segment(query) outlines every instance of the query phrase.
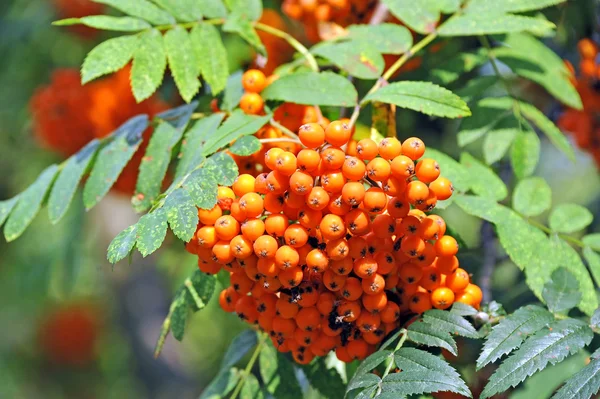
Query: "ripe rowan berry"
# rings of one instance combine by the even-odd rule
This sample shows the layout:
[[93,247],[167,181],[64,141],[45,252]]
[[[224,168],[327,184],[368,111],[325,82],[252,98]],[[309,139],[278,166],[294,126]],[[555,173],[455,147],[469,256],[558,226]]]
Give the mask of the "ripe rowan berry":
[[429,293],[425,292],[417,292],[410,298],[409,303],[409,308],[411,312],[418,314],[424,313],[426,311],[431,309],[432,305]]
[[355,260],[353,268],[354,273],[359,277],[363,279],[368,278],[376,273],[378,269],[378,265],[374,258],[368,257],[360,258]]
[[375,158],[378,154],[378,145],[372,140],[367,138],[361,140],[357,143],[357,147],[356,149],[357,153],[357,157],[362,160],[366,160],[369,161]]
[[355,277],[348,277],[344,286],[341,291],[341,296],[346,300],[351,301],[355,301],[359,299],[363,294],[363,290],[361,280]]
[[352,135],[352,131],[348,123],[341,121],[333,121],[326,127],[325,132],[325,140],[330,144],[335,147],[341,147],[348,143]]
[[308,172],[313,172],[318,168],[321,161],[320,155],[317,151],[310,149],[302,149],[297,156],[297,166],[301,171]]
[[266,86],[266,78],[265,74],[261,71],[256,69],[251,69],[242,74],[242,85],[245,91],[253,93],[260,93]]
[[445,200],[451,197],[452,193],[453,193],[454,189],[450,181],[446,178],[442,177],[439,177],[432,182],[431,182],[429,186],[429,190],[433,192],[439,200]]
[[409,202],[413,205],[420,205],[428,199],[429,195],[429,190],[428,186],[424,183],[420,181],[415,180],[408,183],[406,190],[406,197]]
[[284,288],[291,288],[300,285],[303,279],[304,274],[301,268],[296,266],[297,267],[291,267],[286,269],[279,272],[278,277],[281,284]]
[[382,322],[387,323],[394,323],[399,319],[400,315],[400,309],[398,305],[394,302],[388,301],[385,307],[380,313],[380,318]]
[[366,171],[366,167],[365,163],[361,160],[355,157],[350,156],[345,159],[342,166],[342,173],[346,179],[356,181],[360,181],[365,177]]
[[421,181],[425,183],[430,183],[434,181],[439,177],[440,173],[440,169],[439,165],[435,160],[431,159],[422,159],[416,164],[415,169],[415,174],[417,178]]
[[366,173],[368,177],[375,181],[383,181],[388,179],[391,173],[391,167],[389,161],[382,158],[373,158],[366,166]]
[[253,247],[255,254],[260,258],[269,258],[274,257],[278,248],[277,241],[272,237],[267,235],[263,235],[254,242]]
[[240,174],[235,180],[232,186],[233,191],[237,197],[241,197],[245,194],[252,192],[254,192],[255,186],[255,179],[252,175],[248,174]]
[[385,309],[388,302],[387,296],[385,292],[381,292],[373,295],[363,295],[361,298],[362,304],[367,311],[372,312],[380,312]]
[[405,140],[402,144],[401,148],[402,154],[408,157],[414,161],[419,159],[424,153],[426,148],[424,142],[416,137],[412,137]]
[[236,304],[240,296],[231,286],[221,291],[219,298],[219,303],[222,309],[227,312],[234,312]]
[[304,146],[314,149],[319,147],[324,144],[325,140],[325,131],[319,124],[315,123],[308,123],[301,126],[298,131],[298,135],[300,140]]
[[440,309],[446,309],[450,307],[454,301],[455,297],[454,293],[451,289],[444,287],[439,287],[434,290],[431,294],[431,298],[430,299],[431,303],[435,308]]
[[361,312],[361,314],[355,323],[361,332],[365,333],[374,331],[380,327],[381,321],[381,316],[377,313],[373,314],[368,312]]
[[368,277],[363,278],[361,283],[364,293],[368,295],[373,295],[378,294],[384,292],[385,284],[385,280],[380,274],[376,273]]
[[443,236],[436,241],[435,246],[435,250],[438,257],[447,257],[456,255],[459,249],[457,241],[453,237],[449,236]]
[[323,274],[323,284],[329,291],[336,292],[343,288],[347,279],[347,276],[337,274],[330,269],[332,268],[328,268]]
[[324,252],[319,249],[313,249],[307,254],[306,261],[307,266],[312,272],[317,273],[322,273],[328,268],[329,264],[329,260]]
[[306,202],[307,206],[311,209],[320,211],[324,209],[329,205],[330,197],[326,190],[321,187],[313,187],[310,192],[306,198]]
[[383,158],[387,160],[391,160],[400,155],[402,151],[402,144],[395,138],[385,138],[379,143],[378,147],[379,155]]
[[[308,194],[312,189],[314,185],[314,180],[312,176],[304,172],[296,171],[290,177],[290,189],[293,193],[304,196]],[[304,201],[301,202],[304,203]]]
[[381,188],[375,187],[370,187],[365,193],[363,201],[363,206],[366,211],[372,213],[381,213],[386,209],[387,205],[388,198]]
[[360,316],[361,312],[361,306],[359,302],[355,301],[342,300],[337,308],[337,313],[341,320],[345,322],[352,322],[356,320]]
[[246,217],[250,218],[254,218],[259,216],[263,213],[264,207],[264,202],[262,197],[258,193],[250,192],[245,194],[239,199],[239,203],[240,209],[244,211]]
[[248,92],[241,96],[240,103],[240,108],[247,114],[252,115],[256,115],[260,114],[263,110],[264,102],[261,96],[258,93]]
[[283,237],[289,225],[289,222],[287,217],[281,214],[272,214],[267,216],[265,220],[265,232],[269,235],[273,237]]
[[253,245],[251,241],[242,235],[238,235],[230,241],[230,249],[233,255],[238,259],[245,259],[249,257],[253,254]]

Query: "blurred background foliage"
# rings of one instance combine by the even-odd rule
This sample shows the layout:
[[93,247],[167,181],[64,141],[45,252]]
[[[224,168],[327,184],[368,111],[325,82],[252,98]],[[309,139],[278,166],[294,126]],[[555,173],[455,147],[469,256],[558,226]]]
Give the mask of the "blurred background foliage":
[[[233,315],[222,312],[214,299],[205,310],[194,315],[181,344],[169,337],[159,360],[153,360],[154,346],[174,290],[196,265],[195,258],[183,250],[181,243],[174,239],[156,255],[146,259],[135,257],[130,265],[124,262],[112,268],[105,260],[105,250],[110,239],[135,219],[127,196],[116,193],[88,214],[76,199],[65,220],[52,226],[45,216],[40,216],[20,239],[9,245],[0,239],[0,322],[4,327],[0,339],[0,398],[137,398],[196,397],[216,371],[220,359],[232,337],[244,327]],[[98,7],[87,0],[5,0],[0,3],[0,88],[0,199],[9,198],[27,186],[47,164],[61,160],[60,155],[48,150],[35,134],[31,113],[30,100],[41,86],[48,85],[58,68],[79,68],[85,55],[102,37],[94,31],[77,31],[51,26],[53,20],[93,10]],[[596,216],[600,213],[600,180],[596,164],[586,152],[577,150],[577,164],[572,163],[547,142],[542,141],[542,159],[536,172],[553,187],[553,203],[576,202],[589,207]],[[593,0],[572,0],[562,7],[551,10],[547,16],[558,24],[557,35],[546,42],[562,57],[577,63],[576,43],[580,38],[598,35],[597,3]],[[400,111],[397,118],[399,136],[418,134],[429,145],[455,156],[460,152],[456,142],[457,122],[435,120],[407,111]],[[521,272],[507,258],[497,266],[492,279],[493,296],[509,310],[534,299],[525,286]],[[442,215],[470,248],[481,248],[481,221],[465,214],[456,207],[449,207]],[[543,107],[555,119],[560,112],[547,94],[537,87],[514,80],[519,93]],[[253,53],[239,39],[226,38],[232,72],[252,62]],[[480,250],[461,250],[461,263],[477,274],[482,262]],[[169,105],[176,105],[180,102],[171,82],[167,80],[158,96]],[[470,365],[478,349],[462,347],[459,364]],[[422,74],[444,56],[442,52],[424,60],[424,68],[409,74]],[[472,74],[492,74],[489,65]],[[532,378],[524,388],[523,396],[536,383]],[[477,156],[481,146],[475,145],[468,149]],[[361,116],[363,125],[368,123],[369,114]],[[276,9],[277,1],[264,3]],[[590,230],[600,231],[598,224]],[[571,362],[584,362],[575,357]]]

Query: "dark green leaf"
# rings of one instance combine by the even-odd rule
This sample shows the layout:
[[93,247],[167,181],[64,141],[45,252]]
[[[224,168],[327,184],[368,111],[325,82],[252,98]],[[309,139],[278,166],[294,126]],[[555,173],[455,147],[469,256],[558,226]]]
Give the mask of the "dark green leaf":
[[[592,233],[594,234],[590,234],[583,236],[582,241],[585,245],[595,249],[600,250],[600,233]],[[1,217],[0,220],[1,222]]]
[[549,217],[549,225],[552,230],[561,233],[574,233],[583,229],[590,225],[593,220],[593,214],[586,208],[577,204],[560,204],[553,209]]
[[552,396],[552,399],[587,399],[593,397],[600,389],[600,359],[594,359],[584,368],[567,381],[565,385]]
[[367,96],[363,101],[378,101],[386,103],[394,104],[400,107],[409,109],[429,115],[444,117],[454,118],[470,116],[471,112],[466,104],[462,99],[443,87],[427,82],[418,82],[404,81],[390,84],[382,88]]
[[8,217],[11,212],[16,204],[20,196],[16,196],[8,200],[0,201],[0,226],[3,224]]
[[351,75],[361,79],[376,79],[381,76],[385,65],[384,59],[377,49],[375,49],[367,40],[350,40],[352,41],[334,42],[325,41],[315,46],[312,50],[314,54],[331,61],[334,65],[347,72]]
[[520,126],[518,121],[513,117],[508,117],[503,119],[485,136],[483,146],[483,151],[485,163],[491,165],[501,160],[507,152],[515,139],[520,132]]
[[393,397],[400,397],[410,395],[437,392],[441,391],[467,394],[463,389],[464,382],[459,379],[451,377],[441,372],[426,370],[428,371],[421,370],[419,371],[406,371],[390,374],[383,379],[382,385],[382,392],[397,395]]
[[456,370],[444,360],[437,356],[431,354],[425,351],[413,348],[400,348],[394,355],[395,365],[404,372],[417,372],[421,371],[425,373],[432,371],[440,373],[455,380],[458,389],[461,394],[467,396],[471,396],[469,389]]
[[379,350],[369,356],[361,362],[352,378],[353,380],[358,378],[370,372],[376,368],[381,364],[387,359],[391,359],[394,353],[390,350]]
[[213,95],[220,93],[226,86],[228,75],[228,66],[227,53],[217,28],[212,25],[202,23],[195,26],[191,32],[190,36],[200,62],[200,69],[203,76],[206,81],[210,86]]
[[239,12],[232,13],[227,19],[223,27],[223,31],[232,33],[236,33],[253,47],[261,54],[266,56],[266,50],[259,37],[251,21],[241,14],[247,9],[244,8],[239,8]]
[[192,128],[187,131],[183,140],[182,145],[180,159],[176,171],[176,178],[182,177],[191,172],[199,166],[203,162],[205,158],[202,154],[202,147],[207,140],[214,135],[225,115],[219,112],[218,114],[213,114],[197,121]]
[[468,195],[454,194],[453,197],[456,204],[464,211],[468,214],[493,223],[496,223],[500,221],[505,217],[506,209],[493,200],[489,198]]
[[135,194],[131,201],[135,210],[139,212],[149,209],[156,197],[160,194],[162,183],[164,179],[170,162],[172,149],[182,136],[182,131],[173,127],[169,123],[163,122],[156,128],[151,137],[144,156],[141,161],[140,165]]
[[378,25],[351,25],[347,27],[348,34],[345,38],[356,40],[362,40],[370,44],[377,51],[384,54],[401,54],[407,52],[411,47],[413,43],[413,39],[409,30],[403,26],[389,23],[385,23]]
[[431,70],[432,82],[441,85],[447,85],[459,79],[461,75],[471,71],[488,61],[488,57],[486,53],[482,48],[473,52],[461,52],[457,55],[446,60]]
[[240,392],[240,398],[257,399],[264,399],[264,395],[260,388],[259,380],[251,373],[247,375],[243,385]]
[[173,337],[179,341],[183,339],[187,318],[188,312],[188,307],[184,299],[183,294],[183,290],[174,301],[172,305],[173,309],[170,316],[171,323],[170,324]]
[[153,1],[179,20],[184,22],[188,22],[197,21],[202,19],[201,7],[196,0],[151,0]]
[[526,129],[519,133],[513,143],[511,151],[511,165],[516,176],[520,179],[527,177],[533,174],[539,161],[541,144],[540,140],[535,132],[529,129]]
[[423,321],[432,325],[451,334],[459,335],[471,338],[478,338],[478,334],[476,330],[469,321],[457,314],[437,309],[433,309],[424,313],[423,317]]
[[219,185],[228,186],[232,185],[239,174],[237,165],[231,156],[224,152],[219,152],[207,159],[204,169],[209,175],[213,176]]
[[437,150],[428,147],[423,157],[435,159],[440,166],[441,171],[441,175],[451,180],[456,192],[465,192],[469,190],[470,186],[470,178],[469,173],[464,166],[449,156]]
[[346,392],[356,389],[361,388],[367,388],[375,386],[381,382],[381,378],[373,373],[364,374],[358,378],[354,379],[354,378],[350,381],[346,389]]
[[234,142],[234,144],[230,147],[229,151],[235,155],[244,156],[248,156],[253,154],[260,150],[261,146],[262,146],[259,140],[254,136],[244,136]]
[[447,331],[438,328],[428,323],[417,321],[408,326],[408,339],[414,343],[434,347],[440,347],[447,350],[456,356],[457,352],[457,348],[456,343]]
[[451,312],[457,314],[461,316],[472,316],[476,315],[479,311],[471,306],[460,302],[454,302],[453,306],[452,304]]
[[94,0],[94,2],[108,5],[121,11],[129,15],[140,18],[157,25],[170,24],[175,22],[174,18],[168,13],[162,10],[147,0],[130,0],[126,1],[120,0]]
[[528,305],[518,309],[512,314],[500,320],[499,324],[493,327],[492,332],[487,336],[486,341],[477,360],[477,368],[480,369],[490,363],[492,363],[504,355],[509,353],[518,348],[528,336],[533,334],[554,321],[554,316],[545,309],[534,305]]
[[189,194],[198,208],[205,209],[212,209],[217,202],[217,197],[218,185],[215,176],[204,169],[199,169],[194,171],[193,171],[185,181],[183,187]]
[[133,55],[133,63],[131,73],[131,85],[134,96],[139,103],[148,98],[158,89],[162,82],[167,63],[162,34],[157,29],[153,29],[141,34],[138,46]]
[[96,205],[106,194],[112,186],[138,148],[142,140],[142,134],[148,125],[148,117],[145,115],[139,115],[130,119],[113,133],[114,138],[105,147],[100,150],[90,176],[85,185],[83,199],[86,209],[89,209]]
[[154,252],[160,247],[165,238],[167,229],[167,217],[166,213],[162,208],[141,217],[137,225],[136,245],[141,254],[145,257]]
[[194,234],[198,223],[198,212],[194,202],[188,193],[188,192],[183,189],[175,189],[167,198],[163,207],[167,215],[168,222],[172,230],[177,237],[186,242],[190,241]]
[[227,9],[225,5],[222,0],[197,0],[198,5],[203,14],[208,18],[223,18],[227,16]]
[[244,136],[251,135],[255,133],[270,120],[271,115],[262,116],[246,115],[242,110],[235,110],[229,117],[217,130],[214,134],[207,138],[202,150],[202,154],[206,156],[213,153]]
[[252,330],[244,330],[234,338],[231,344],[228,348],[223,358],[221,365],[221,370],[228,369],[238,363],[252,348],[256,346],[258,342],[257,333]]
[[165,47],[170,69],[180,93],[186,102],[190,102],[197,93],[201,85],[199,78],[198,80],[199,68],[199,63],[191,41],[188,32],[177,24],[175,27],[167,32],[164,37]]
[[471,0],[466,8],[466,12],[483,12],[483,11],[491,13],[506,12],[523,12],[536,10],[548,7],[565,2],[567,0],[499,0],[492,3],[485,0]]
[[350,107],[356,104],[358,96],[355,88],[348,80],[341,76],[332,72],[324,72],[320,73],[312,72],[300,72],[281,77],[267,87],[260,95],[266,100],[278,100],[296,103],[297,104]]
[[26,190],[19,195],[18,200],[7,220],[4,229],[4,233],[5,239],[9,242],[14,240],[21,235],[33,220],[39,211],[48,191],[52,184],[58,171],[58,165],[51,165],[44,170],[38,177],[33,184],[29,186]]
[[433,1],[427,1],[413,2],[409,0],[383,0],[383,3],[390,9],[391,13],[409,27],[415,31],[422,34],[433,32],[440,16],[439,12],[439,8],[432,5]]
[[188,304],[195,312],[205,307],[212,297],[214,293],[216,285],[216,279],[214,275],[209,275],[196,269],[189,279],[185,281],[186,291],[185,298]]
[[155,115],[155,120],[163,120],[167,122],[172,126],[177,129],[185,129],[191,119],[192,115],[194,111],[198,106],[198,102],[194,101],[189,104],[185,104],[159,113]]
[[476,159],[468,153],[464,152],[461,155],[460,160],[461,164],[465,167],[470,175],[471,184],[470,185],[472,191],[478,195],[499,201],[504,199],[508,194],[508,189],[502,180],[488,167]]
[[[226,111],[230,112],[237,108],[239,104],[244,91],[242,84],[242,77],[243,73],[240,69],[232,74],[228,77],[221,105],[221,108]],[[261,94],[261,96],[264,96],[264,90]]]
[[136,242],[137,234],[137,224],[128,227],[122,231],[113,239],[108,248],[107,253],[107,258],[110,263],[114,264],[127,257],[132,250]]
[[77,153],[69,158],[64,165],[53,186],[48,201],[48,207],[49,219],[53,225],[60,221],[67,211],[80,182],[99,146],[99,140],[93,140]]
[[332,399],[339,396],[341,392],[345,392],[345,384],[337,370],[334,368],[327,367],[324,358],[320,358],[311,363],[303,369],[311,386],[318,390],[320,394],[326,398]]
[[234,389],[240,379],[241,375],[237,369],[228,368],[220,371],[202,393],[199,399],[219,399],[224,397]]
[[595,280],[597,285],[600,284],[600,255],[590,248],[586,246],[583,250],[583,255],[588,265],[590,271]]
[[541,330],[527,340],[522,346],[500,365],[491,377],[480,397],[483,399],[488,398],[499,392],[503,392],[521,382],[526,378],[543,369],[549,364],[555,364],[561,361],[566,357],[577,352],[582,348],[590,343],[593,337],[592,331],[586,324],[574,319],[560,320]]
[[91,50],[85,59],[81,70],[82,82],[84,84],[99,77],[119,70],[125,66],[131,59],[139,44],[139,37],[135,35],[123,36],[106,40]]
[[469,36],[495,34],[527,31],[535,33],[542,32],[555,28],[554,24],[543,19],[509,14],[494,14],[486,12],[484,13],[474,13],[464,14],[457,17],[453,18],[442,24],[438,30],[439,36]]
[[259,357],[260,374],[263,380],[267,391],[273,395],[276,399],[293,399],[302,397],[302,392],[294,372],[293,366],[286,357],[275,349],[270,340],[267,340],[267,343],[263,345]]
[[542,292],[542,295],[550,311],[554,313],[565,313],[579,304],[582,296],[579,290],[579,283],[573,274],[566,269],[561,267],[553,271],[551,276],[551,280],[546,283]]
[[512,203],[515,210],[525,216],[530,217],[538,216],[547,210],[550,209],[552,200],[552,192],[550,187],[543,178],[537,177],[530,177],[518,182],[513,193]]
[[510,115],[510,103],[505,101],[500,101],[496,98],[487,97],[473,105],[473,114],[470,118],[465,118],[461,123],[457,138],[459,146],[465,146],[475,141],[494,129],[495,126],[504,118],[514,118]]
[[[485,94],[488,89],[495,85],[498,81],[498,77],[494,75],[486,75],[473,78],[468,81],[465,86],[459,89],[455,90],[455,94],[461,97],[465,102],[469,103],[474,100],[479,98]],[[476,110],[472,113],[476,116]]]
[[590,326],[595,329],[598,329],[596,328],[600,327],[600,308],[598,308],[593,314],[590,321]]

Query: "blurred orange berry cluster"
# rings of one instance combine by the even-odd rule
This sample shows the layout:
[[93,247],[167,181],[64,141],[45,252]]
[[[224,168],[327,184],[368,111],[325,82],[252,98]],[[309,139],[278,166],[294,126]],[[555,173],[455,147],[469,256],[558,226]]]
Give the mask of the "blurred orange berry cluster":
[[[45,146],[67,157],[75,153],[91,140],[107,136],[131,117],[140,114],[154,115],[166,109],[168,105],[155,96],[138,104],[132,94],[129,81],[130,68],[127,67],[112,75],[85,85],[81,85],[79,70],[73,69],[60,69],[53,72],[50,83],[37,89],[30,102],[35,133],[39,141]],[[144,132],[144,141],[113,187],[118,191],[127,194],[132,194],[134,190],[139,166],[151,133],[151,127]]]
[[599,50],[598,45],[591,40],[586,38],[579,41],[578,45],[578,49],[580,57],[579,70],[579,74],[576,74],[575,70],[569,62],[565,61],[573,76],[572,81],[580,94],[583,105],[583,110],[578,110],[569,108],[564,111],[557,121],[558,126],[564,131],[569,133],[573,136],[578,147],[590,152],[600,167],[600,125],[599,121],[600,113],[600,92],[598,84],[600,80],[600,65],[598,65],[598,54]]

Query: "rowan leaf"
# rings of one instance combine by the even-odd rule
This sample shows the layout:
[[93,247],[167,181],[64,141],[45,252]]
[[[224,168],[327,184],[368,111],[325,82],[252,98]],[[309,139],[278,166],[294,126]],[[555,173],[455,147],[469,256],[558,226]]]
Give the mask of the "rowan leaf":
[[566,382],[552,397],[552,399],[587,399],[593,397],[600,389],[600,359],[593,359],[590,363]]
[[579,290],[579,284],[574,275],[565,268],[561,267],[553,271],[550,281],[546,283],[542,292],[542,295],[550,311],[554,313],[568,313],[569,310],[575,307],[580,303],[582,296]]
[[136,34],[129,36],[121,36],[104,41],[91,50],[84,60],[81,72],[82,80],[82,85],[101,76],[118,71],[126,65],[130,61],[139,45],[139,38]]
[[224,117],[224,113],[216,113],[208,116],[197,121],[186,133],[183,140],[181,150],[180,159],[176,169],[175,179],[181,178],[201,165],[205,158],[202,152],[202,148],[208,139],[214,135]]
[[214,134],[207,138],[202,150],[202,154],[206,156],[214,153],[222,148],[244,136],[255,134],[255,133],[271,119],[270,113],[264,116],[247,115],[242,110],[235,110],[228,118],[216,131]]
[[447,331],[431,324],[420,321],[416,321],[408,327],[408,340],[418,344],[434,347],[438,347],[443,348],[455,355],[457,354],[457,348],[456,343]]
[[352,76],[362,79],[376,79],[380,77],[385,66],[384,59],[378,50],[365,40],[353,40],[349,41],[335,42],[328,41],[322,42],[311,49],[312,53],[330,61],[335,65]]
[[473,192],[478,195],[499,201],[504,199],[508,194],[508,189],[502,180],[487,166],[479,161],[468,153],[463,151],[460,158],[460,162],[467,170],[471,179],[470,187]]
[[6,200],[0,201],[0,227],[4,223],[10,214],[17,202],[19,198],[19,196],[15,196],[15,197]]
[[172,15],[178,20],[185,22],[191,22],[198,21],[202,19],[201,7],[196,0],[151,0],[153,1],[167,11]]
[[199,169],[192,172],[183,184],[183,188],[186,190],[193,200],[195,205],[199,208],[204,209],[212,209],[217,202],[218,185],[216,180],[216,176],[205,169]]
[[320,358],[303,368],[303,369],[309,382],[312,387],[319,391],[320,394],[326,398],[332,399],[339,396],[341,392],[345,392],[345,384],[337,370],[332,367],[328,367],[324,358]]
[[384,23],[377,25],[351,25],[347,27],[348,35],[343,38],[355,41],[361,40],[369,44],[380,53],[385,54],[401,54],[407,52],[411,47],[413,43],[413,38],[408,29],[403,26],[390,23]]
[[155,25],[162,25],[175,23],[175,19],[168,13],[164,11],[149,1],[145,0],[130,0],[126,1],[118,0],[93,0],[94,2],[108,5],[121,11],[126,14],[143,19]]
[[197,52],[200,63],[200,68],[202,75],[211,88],[213,96],[217,95],[226,87],[228,75],[228,62],[226,50],[220,35],[216,27],[212,25],[204,23],[200,23],[193,28],[190,35],[192,43]]
[[530,217],[538,216],[549,209],[550,209],[552,201],[552,192],[550,187],[544,179],[539,177],[529,177],[518,182],[513,193],[512,203],[515,210],[525,216]]
[[229,149],[229,151],[234,154],[240,156],[248,156],[253,154],[260,150],[262,146],[261,142],[256,137],[251,135],[242,137],[236,140],[233,145]]
[[107,258],[110,263],[114,264],[127,257],[134,247],[136,242],[137,234],[137,224],[134,224],[122,231],[113,239],[108,248],[107,253]]
[[231,156],[225,152],[219,152],[209,157],[203,169],[214,178],[219,185],[226,186],[230,186],[233,184],[239,173],[237,165]]
[[145,257],[156,251],[160,247],[166,236],[167,228],[167,215],[164,209],[160,208],[155,211],[142,216],[138,222],[136,234],[136,246],[141,254]]
[[514,116],[509,116],[499,121],[492,131],[488,132],[484,139],[483,146],[483,153],[485,162],[487,165],[491,165],[503,159],[505,155],[520,132],[521,126]]
[[158,30],[153,29],[145,32],[140,36],[138,46],[133,55],[133,62],[131,72],[131,82],[132,90],[137,102],[141,102],[151,96],[161,86],[167,63],[167,59],[163,41],[163,36]]
[[263,346],[259,355],[259,362],[260,374],[264,382],[266,390],[276,398],[280,399],[290,399],[302,397],[302,391],[294,373],[293,366],[285,356],[277,351],[268,339]]
[[593,220],[593,214],[586,208],[577,204],[568,203],[566,204],[561,204],[555,207],[550,214],[549,219],[549,225],[552,230],[561,233],[568,233],[566,234],[574,233],[583,229],[591,224]]
[[514,173],[517,178],[522,179],[532,175],[537,167],[539,161],[541,149],[540,139],[534,131],[530,129],[524,129],[523,131],[518,133],[512,145],[510,156],[511,163]]
[[199,78],[198,80],[199,68],[199,63],[192,42],[188,33],[183,27],[177,25],[167,32],[164,37],[164,43],[170,69],[172,73],[178,89],[184,100],[189,103],[197,93],[201,85]]
[[459,379],[449,376],[439,371],[425,370],[417,371],[404,371],[387,375],[381,383],[382,393],[387,394],[391,394],[390,397],[399,397],[444,391],[457,393],[472,397],[469,391],[464,389],[464,382]]
[[434,325],[438,328],[448,332],[453,335],[459,335],[470,338],[478,338],[479,336],[476,329],[472,325],[471,323],[458,314],[437,309],[433,309],[423,313],[423,321],[432,325]]
[[198,211],[195,205],[195,201],[191,197],[186,190],[180,188],[175,190],[168,195],[163,206],[167,215],[167,219],[172,231],[177,237],[186,242],[190,241],[194,235],[198,224]]
[[444,23],[439,27],[438,32],[440,36],[466,36],[485,35],[527,31],[534,33],[545,32],[555,28],[554,24],[546,20],[538,18],[510,14],[486,13],[469,13],[457,16]]

